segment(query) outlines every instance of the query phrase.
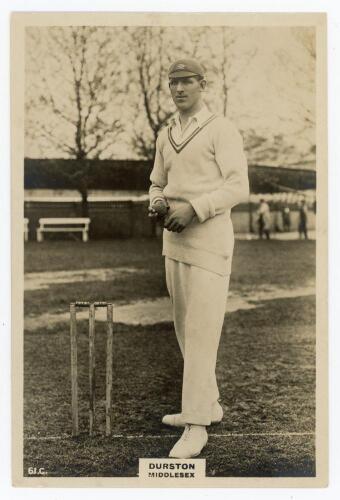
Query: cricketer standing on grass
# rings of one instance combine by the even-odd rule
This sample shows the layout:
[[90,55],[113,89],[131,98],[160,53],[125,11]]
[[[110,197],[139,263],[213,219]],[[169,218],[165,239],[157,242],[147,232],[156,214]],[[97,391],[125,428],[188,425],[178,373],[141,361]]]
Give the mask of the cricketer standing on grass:
[[173,307],[173,315],[176,335],[184,360],[181,413],[163,416],[163,423],[185,429],[182,435],[168,455],[175,458],[188,458],[198,456],[208,441],[207,427],[222,420],[223,414],[215,372],[218,347],[224,319],[228,291],[234,240],[230,211],[232,207],[248,198],[249,190],[247,163],[240,134],[229,119],[212,114],[204,104],[202,97],[206,84],[203,68],[198,61],[183,59],[172,64],[169,70],[169,86],[173,100],[178,111],[167,126],[161,130],[156,142],[156,155],[151,177],[149,216],[164,219],[163,244],[167,286]]

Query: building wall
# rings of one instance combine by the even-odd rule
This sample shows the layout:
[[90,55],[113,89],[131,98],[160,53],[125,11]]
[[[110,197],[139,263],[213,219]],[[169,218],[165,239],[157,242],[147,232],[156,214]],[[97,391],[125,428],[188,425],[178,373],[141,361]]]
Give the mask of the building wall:
[[[153,220],[148,217],[148,200],[127,200],[123,201],[90,201],[88,205],[90,220],[90,239],[100,239],[142,237],[152,237],[161,232]],[[81,205],[80,201],[25,201],[24,210],[24,216],[29,219],[29,240],[36,240],[36,230],[39,225],[39,218],[46,217],[82,217]],[[244,204],[237,207],[232,212],[232,217],[235,233],[248,233],[252,227],[253,232],[257,232],[257,218],[255,205]],[[277,210],[272,210],[271,215],[273,232],[277,228],[282,231],[282,221],[281,212]],[[298,231],[298,210],[291,209],[291,231]],[[315,215],[310,209],[308,217],[308,229],[315,229]],[[62,238],[66,235],[47,234],[45,238]]]

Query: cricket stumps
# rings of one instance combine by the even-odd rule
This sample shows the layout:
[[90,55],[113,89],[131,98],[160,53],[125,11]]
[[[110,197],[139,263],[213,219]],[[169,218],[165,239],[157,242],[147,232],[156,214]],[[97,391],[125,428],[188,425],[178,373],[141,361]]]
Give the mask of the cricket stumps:
[[78,397],[78,344],[77,321],[77,308],[86,308],[89,312],[89,403],[89,435],[93,436],[95,421],[95,405],[96,373],[95,325],[96,308],[106,308],[107,315],[106,320],[107,331],[106,346],[105,412],[105,435],[110,437],[112,428],[112,383],[113,373],[112,369],[113,359],[113,307],[112,303],[102,302],[74,302],[70,304],[70,335],[71,357],[71,389],[72,397],[71,401],[72,415],[72,436],[79,436],[79,420]]

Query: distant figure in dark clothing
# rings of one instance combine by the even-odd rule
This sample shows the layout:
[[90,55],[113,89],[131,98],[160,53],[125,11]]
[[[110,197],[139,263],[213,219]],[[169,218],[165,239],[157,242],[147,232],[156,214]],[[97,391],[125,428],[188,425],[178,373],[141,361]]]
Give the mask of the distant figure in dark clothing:
[[282,211],[282,219],[283,231],[288,232],[290,231],[291,225],[290,211],[289,207],[284,207]]
[[269,206],[265,200],[261,198],[259,208],[257,212],[258,216],[259,238],[262,239],[264,234],[269,241],[270,237],[270,210]]
[[299,225],[298,227],[300,240],[304,236],[305,239],[308,239],[307,227],[308,213],[308,209],[305,200],[302,200],[299,207]]
[[313,211],[315,215],[316,213],[316,200],[314,200],[313,205]]

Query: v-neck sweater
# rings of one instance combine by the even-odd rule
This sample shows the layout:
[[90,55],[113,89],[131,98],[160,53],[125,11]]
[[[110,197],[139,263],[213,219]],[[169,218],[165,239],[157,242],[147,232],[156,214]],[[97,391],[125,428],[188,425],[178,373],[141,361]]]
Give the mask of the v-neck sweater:
[[182,204],[189,203],[193,206],[196,215],[191,222],[181,233],[173,232],[163,229],[163,255],[173,259],[200,267],[222,275],[230,275],[234,241],[234,237],[230,211],[232,207],[248,198],[249,194],[248,169],[241,136],[232,122],[228,118],[209,115],[197,130],[179,144],[174,141],[171,132],[171,125],[162,129],[156,141],[156,153],[154,165],[151,175],[150,200],[151,206],[157,199],[165,199],[170,207],[170,213]]

